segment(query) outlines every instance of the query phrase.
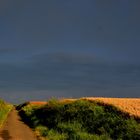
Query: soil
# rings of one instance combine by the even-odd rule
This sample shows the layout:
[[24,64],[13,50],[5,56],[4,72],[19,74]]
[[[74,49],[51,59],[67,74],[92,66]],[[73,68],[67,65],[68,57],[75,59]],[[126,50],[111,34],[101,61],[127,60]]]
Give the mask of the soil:
[[31,128],[30,128],[25,124],[23,123],[25,122],[22,122],[20,117],[19,117],[18,113],[14,108],[9,114],[7,119],[3,127],[0,131],[0,140],[37,140],[37,138]]

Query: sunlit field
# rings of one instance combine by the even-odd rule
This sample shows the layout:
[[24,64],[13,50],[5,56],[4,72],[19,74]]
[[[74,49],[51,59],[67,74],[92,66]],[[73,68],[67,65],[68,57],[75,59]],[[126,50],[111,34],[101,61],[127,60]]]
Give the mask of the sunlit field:
[[123,111],[129,113],[130,116],[133,116],[140,117],[140,99],[138,98],[108,98],[92,97],[86,97],[81,99],[86,99],[92,101],[98,101],[102,103],[107,104],[107,105],[110,104],[117,107]]

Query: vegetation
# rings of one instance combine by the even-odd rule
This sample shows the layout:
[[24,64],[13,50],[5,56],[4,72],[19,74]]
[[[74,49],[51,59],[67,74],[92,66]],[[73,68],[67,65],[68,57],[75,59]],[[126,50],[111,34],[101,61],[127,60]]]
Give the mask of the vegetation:
[[38,106],[29,104],[25,104],[21,105],[18,107],[19,111],[19,113],[24,121],[33,128],[37,131],[39,131],[41,135],[49,140],[127,140],[139,140],[140,138],[140,124],[134,119],[129,116],[124,115],[119,109],[115,107],[110,105],[106,106],[101,105],[96,102],[92,102],[84,100],[79,100],[71,102],[61,102],[53,99],[49,101],[46,105]]
[[12,105],[6,103],[2,100],[0,100],[0,127],[1,127],[7,116],[9,112],[12,108]]

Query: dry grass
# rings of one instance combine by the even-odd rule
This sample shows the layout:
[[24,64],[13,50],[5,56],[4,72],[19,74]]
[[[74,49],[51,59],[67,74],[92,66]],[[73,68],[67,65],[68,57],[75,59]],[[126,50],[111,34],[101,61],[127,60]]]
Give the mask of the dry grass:
[[[27,104],[34,105],[43,105],[47,104],[47,101],[31,101]],[[70,99],[60,99],[59,101],[62,103],[66,103],[78,100],[76,99],[72,99],[68,98]]]
[[117,107],[124,112],[129,113],[130,116],[140,117],[140,98],[109,98],[93,97],[86,97],[84,98],[80,98],[82,99],[86,99],[92,101],[97,101],[103,103],[107,105],[112,105]]
[[34,105],[44,105],[48,103],[45,101],[30,101],[29,104]]

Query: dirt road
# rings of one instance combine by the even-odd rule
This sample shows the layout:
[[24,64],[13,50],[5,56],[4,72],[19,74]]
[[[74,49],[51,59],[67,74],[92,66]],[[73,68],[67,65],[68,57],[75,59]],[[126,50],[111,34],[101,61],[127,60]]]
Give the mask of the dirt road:
[[0,140],[37,140],[36,136],[35,135],[31,129],[21,121],[20,122],[20,117],[19,117],[17,112],[14,108],[10,113],[5,124],[2,129],[1,131],[0,129]]

